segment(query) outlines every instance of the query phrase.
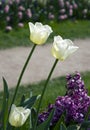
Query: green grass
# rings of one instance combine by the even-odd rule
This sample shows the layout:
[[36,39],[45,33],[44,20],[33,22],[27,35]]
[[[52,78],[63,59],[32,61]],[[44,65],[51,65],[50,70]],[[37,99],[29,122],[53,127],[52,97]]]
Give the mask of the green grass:
[[[76,39],[77,38],[90,38],[90,21],[77,21],[71,22],[73,21],[56,22],[55,21],[53,22],[46,22],[43,24],[47,24],[51,25],[52,28],[54,32],[52,34],[47,42],[51,42],[53,37],[53,36],[57,35],[61,35],[64,38]],[[11,48],[11,47],[22,46],[27,46],[31,45],[31,43],[29,39],[29,29],[28,24],[29,23],[25,24],[25,27],[20,29],[16,28],[14,29],[10,32],[6,33],[5,30],[0,30],[0,49]]]
[[0,48],[2,49],[5,48],[3,49],[8,48],[19,46],[29,46],[30,45],[29,34],[29,29],[27,25],[24,26],[26,27],[19,29],[17,29],[17,28],[13,30],[10,32],[5,32],[5,30],[0,30]]
[[90,38],[90,21],[85,21],[81,20],[83,21],[68,21],[60,23],[55,22],[54,24],[53,21],[50,25],[52,26],[54,33],[54,35],[58,35],[58,34],[65,38],[75,39],[76,38]]
[[[44,99],[42,105],[42,109],[43,109],[50,103],[54,103],[55,100],[57,96],[62,95],[64,95],[66,91],[65,84],[66,86],[66,80],[64,76],[62,77],[61,77],[53,79],[50,81],[49,82],[46,92],[44,96]],[[20,102],[20,98],[21,98],[23,94],[27,97],[29,97],[31,91],[32,91],[34,96],[35,95],[41,94],[41,92],[43,88],[45,81],[40,81],[42,82],[27,85],[23,86],[20,87],[17,95],[15,104],[18,104]],[[89,91],[88,90],[89,94],[90,95],[90,72],[86,72],[81,74],[82,78],[83,79],[85,83],[85,86]],[[14,92],[14,89],[10,89],[10,98],[11,100]],[[0,108],[1,106],[2,100],[2,96],[3,94],[1,91],[0,96]]]

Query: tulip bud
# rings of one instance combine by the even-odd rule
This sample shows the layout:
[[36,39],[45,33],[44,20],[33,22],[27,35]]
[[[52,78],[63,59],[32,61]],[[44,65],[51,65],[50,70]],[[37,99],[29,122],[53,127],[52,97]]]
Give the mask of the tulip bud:
[[49,36],[50,34],[51,32],[52,34],[52,30],[50,26],[46,25],[42,25],[41,23],[37,22],[36,21],[35,26],[33,23],[29,22],[30,34],[30,39],[33,43],[37,44],[41,45],[39,44],[44,44]]
[[9,122],[12,126],[17,127],[19,127],[23,125],[27,119],[30,113],[30,109],[26,109],[22,107],[17,107],[13,104],[11,108],[11,111],[9,117]]
[[52,55],[57,59],[61,60],[61,61],[65,60],[68,56],[75,52],[78,48],[77,46],[74,46],[72,41],[68,39],[62,39],[62,37],[60,36],[55,36],[54,39],[54,41],[52,49]]

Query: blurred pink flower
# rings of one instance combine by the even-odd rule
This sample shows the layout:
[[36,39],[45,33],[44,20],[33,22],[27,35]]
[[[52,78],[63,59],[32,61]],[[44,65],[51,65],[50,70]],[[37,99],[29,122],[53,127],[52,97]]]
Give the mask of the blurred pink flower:
[[9,5],[6,5],[4,9],[5,13],[8,13],[10,8]]
[[67,8],[69,8],[70,3],[68,2],[70,1],[66,1],[66,3],[65,3]]
[[24,28],[24,24],[22,23],[18,23],[18,26],[22,28],[23,26]]
[[64,9],[62,9],[58,12],[63,13],[65,13],[66,10]]
[[67,14],[64,14],[64,19],[68,18]]
[[26,11],[26,16],[27,14],[28,18],[31,18],[32,16],[31,10],[28,8]]
[[69,8],[72,9],[73,9],[73,5],[70,5]]
[[18,8],[19,11],[24,11],[25,9],[21,4]]
[[75,9],[79,8],[78,7],[78,6],[75,2],[73,5],[74,10]]
[[20,11],[19,10],[18,15],[19,19],[22,19],[23,15],[24,14]]
[[73,14],[73,10],[71,8],[69,11],[69,16],[72,16]]
[[12,27],[10,26],[6,26],[6,31],[11,31],[12,29]]
[[59,5],[62,9],[64,6],[64,1],[63,0],[59,0]]
[[51,13],[51,11],[48,15],[48,17],[51,21],[52,20],[55,18],[54,14]]
[[10,16],[7,16],[6,19],[7,22],[11,21],[10,20]]
[[18,5],[20,2],[20,0],[15,0],[15,1]]
[[64,15],[60,15],[59,18],[60,20],[64,20],[68,17],[67,16],[65,13]]
[[10,0],[7,2],[11,5],[14,3],[12,2],[14,1]]

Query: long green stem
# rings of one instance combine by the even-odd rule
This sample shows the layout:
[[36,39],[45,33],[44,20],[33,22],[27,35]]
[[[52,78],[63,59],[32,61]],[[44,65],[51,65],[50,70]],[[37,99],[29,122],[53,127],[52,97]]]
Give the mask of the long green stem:
[[8,117],[9,119],[10,110],[11,112],[11,107],[15,100],[17,92],[19,87],[24,73],[28,64],[33,53],[35,49],[36,45],[37,44],[34,44],[30,52],[24,65],[21,72],[16,86],[14,94],[12,101],[10,105],[9,114],[8,112]]
[[25,71],[31,57],[36,46],[36,44],[33,45],[35,46],[33,46],[31,51],[24,65],[18,80],[15,91],[11,104],[12,105],[14,103],[18,89],[21,82],[22,77]]
[[41,96],[37,110],[37,116],[35,122],[35,124],[33,130],[36,130],[37,125],[38,115],[41,105],[43,97],[47,87],[47,85],[53,72],[56,65],[58,61],[58,59],[56,59],[52,67],[47,79],[44,86]]

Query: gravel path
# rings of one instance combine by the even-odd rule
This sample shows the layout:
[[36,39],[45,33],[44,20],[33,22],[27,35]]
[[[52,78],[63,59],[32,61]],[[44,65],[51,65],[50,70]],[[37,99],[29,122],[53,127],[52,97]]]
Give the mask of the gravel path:
[[[10,89],[13,86],[15,86],[18,79],[18,77],[21,71],[23,65],[29,53],[31,48],[27,47],[18,47],[16,48],[8,49],[4,50],[0,50],[0,62],[1,60],[0,67],[0,90],[2,90],[3,86],[2,79],[2,75],[7,81]],[[36,47],[35,51],[27,68],[23,77],[22,82],[21,84],[25,84],[39,81],[47,78],[47,76],[53,64],[55,59],[51,54],[50,50],[52,45],[50,43],[49,45],[45,45]],[[90,71],[90,39],[82,39],[84,40],[77,39],[79,40],[75,40],[74,42],[79,48],[77,52],[76,52],[63,62],[58,62],[58,63],[53,73],[52,78],[59,76],[65,75],[69,73],[72,73],[76,71],[82,72],[86,71]]]

